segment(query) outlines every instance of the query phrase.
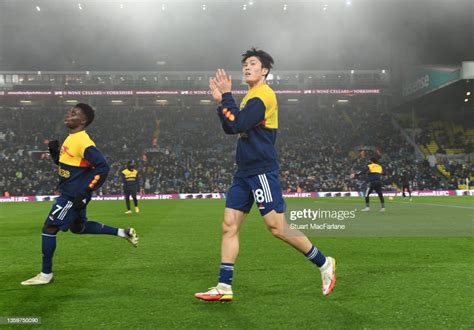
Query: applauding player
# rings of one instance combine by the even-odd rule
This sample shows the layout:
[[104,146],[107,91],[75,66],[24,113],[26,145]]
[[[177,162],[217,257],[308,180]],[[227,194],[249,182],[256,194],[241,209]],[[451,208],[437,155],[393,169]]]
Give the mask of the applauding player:
[[304,234],[289,227],[284,218],[285,205],[279,181],[279,169],[275,144],[278,126],[278,107],[275,93],[266,83],[266,78],[272,67],[273,59],[267,52],[253,48],[244,53],[242,61],[244,78],[250,89],[238,107],[231,92],[231,78],[220,68],[215,77],[210,79],[210,88],[214,100],[218,103],[217,114],[221,121],[225,134],[238,134],[239,138],[237,143],[236,160],[238,168],[234,176],[232,185],[227,195],[222,228],[221,261],[218,284],[206,292],[194,294],[199,299],[209,301],[229,301],[233,300],[232,282],[234,265],[239,251],[239,230],[246,216],[255,202],[269,231],[276,237],[284,241],[302,253],[319,268],[322,278],[322,291],[324,295],[330,294],[334,287],[336,280],[335,272],[336,264],[333,258],[324,256],[309,240]]

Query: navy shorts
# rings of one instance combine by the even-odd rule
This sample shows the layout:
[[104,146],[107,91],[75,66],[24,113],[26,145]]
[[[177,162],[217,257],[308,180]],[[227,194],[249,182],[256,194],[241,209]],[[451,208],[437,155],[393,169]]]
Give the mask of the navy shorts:
[[73,222],[78,222],[85,223],[87,220],[86,213],[86,209],[76,210],[73,206],[73,200],[70,199],[64,196],[59,196],[56,200],[46,220],[47,224],[58,227],[61,231],[67,231]]
[[249,213],[254,202],[256,203],[262,216],[274,210],[278,213],[283,213],[285,210],[285,204],[282,196],[282,192],[278,176],[278,169],[270,172],[253,176],[243,178],[241,177],[234,176],[232,184],[226,196],[226,207],[242,211],[245,213]]

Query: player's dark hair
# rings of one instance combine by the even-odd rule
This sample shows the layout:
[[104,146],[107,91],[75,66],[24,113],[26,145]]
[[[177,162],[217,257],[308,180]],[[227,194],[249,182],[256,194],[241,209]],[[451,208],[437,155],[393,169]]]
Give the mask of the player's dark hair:
[[81,110],[84,114],[86,117],[87,121],[85,125],[86,127],[93,122],[95,116],[95,112],[93,108],[87,104],[83,103],[79,103],[74,107],[81,109]]
[[370,162],[377,164],[378,163],[378,159],[376,157],[372,157],[368,160],[370,160]]
[[274,61],[271,55],[266,52],[262,50],[258,50],[254,47],[252,47],[252,48],[246,51],[246,53],[242,54],[242,63],[244,63],[249,57],[253,57],[254,56],[258,58],[262,64],[262,68],[264,68],[268,69],[268,73],[265,75],[265,79],[267,77],[270,72],[270,69],[274,68],[273,67]]

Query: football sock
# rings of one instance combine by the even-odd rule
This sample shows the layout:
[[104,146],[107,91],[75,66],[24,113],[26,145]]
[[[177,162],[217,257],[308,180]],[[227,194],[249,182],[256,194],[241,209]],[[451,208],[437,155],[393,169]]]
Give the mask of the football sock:
[[53,256],[55,251],[56,245],[56,235],[50,234],[44,231],[42,233],[42,273],[47,274],[51,274],[52,272],[52,266]]
[[326,261],[326,257],[323,255],[321,251],[320,251],[313,245],[311,248],[305,255],[308,259],[319,267],[322,267]]
[[224,283],[228,285],[232,285],[233,273],[234,268],[234,264],[230,263],[222,263],[221,262],[218,282],[220,283]]
[[86,221],[84,229],[81,234],[101,234],[114,235],[118,235],[118,228],[109,226],[93,221]]
[[53,278],[53,273],[46,274],[42,272],[41,271],[41,275],[46,278],[46,279],[51,280],[52,276]]
[[125,199],[127,210],[130,210],[130,201],[128,195]]
[[384,196],[380,194],[379,197],[381,203],[381,207],[384,208]]
[[117,236],[125,238],[129,236],[126,234],[124,229],[120,228],[119,227],[117,234]]

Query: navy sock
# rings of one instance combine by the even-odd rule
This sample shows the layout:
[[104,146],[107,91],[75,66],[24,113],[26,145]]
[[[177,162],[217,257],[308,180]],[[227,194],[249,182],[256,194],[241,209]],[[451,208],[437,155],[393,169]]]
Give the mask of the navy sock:
[[323,255],[321,251],[320,251],[313,245],[309,251],[305,255],[308,259],[319,267],[322,267],[326,261],[326,257]]
[[84,229],[81,234],[98,234],[117,235],[118,233],[118,228],[109,226],[93,221],[86,221]]
[[48,274],[52,273],[53,256],[55,251],[56,245],[56,235],[51,234],[43,232],[42,235],[42,272],[46,274]]
[[234,268],[234,264],[230,263],[221,263],[220,267],[219,278],[218,282],[220,283],[224,283],[230,285],[232,285],[233,273]]

